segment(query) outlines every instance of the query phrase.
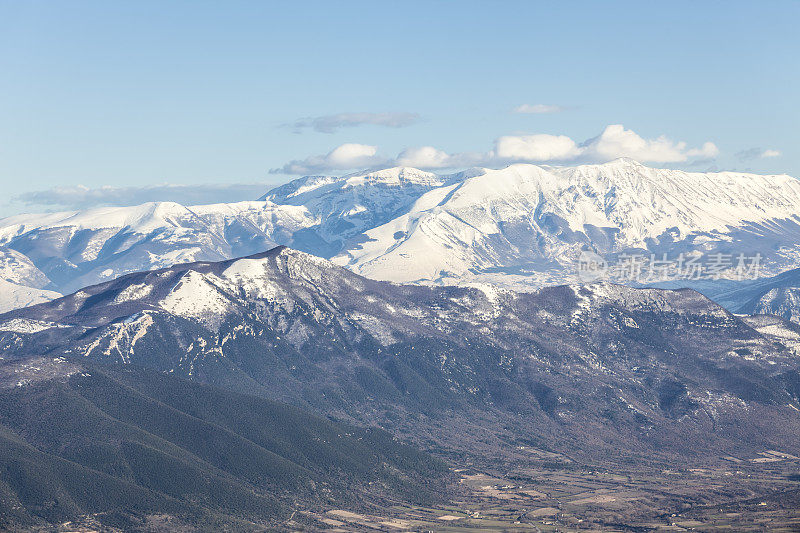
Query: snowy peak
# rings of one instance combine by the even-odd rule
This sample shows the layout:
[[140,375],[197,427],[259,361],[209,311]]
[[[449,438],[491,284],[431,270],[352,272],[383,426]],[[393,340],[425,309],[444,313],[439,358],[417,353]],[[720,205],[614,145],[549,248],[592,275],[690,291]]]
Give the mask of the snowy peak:
[[358,189],[369,189],[375,187],[415,188],[419,187],[428,188],[442,185],[443,179],[436,174],[409,167],[393,167],[372,172],[348,174],[340,177],[328,176],[309,176],[300,178],[278,187],[265,194],[261,199],[268,200],[281,204],[289,204],[298,205],[337,191],[350,190],[357,194]]
[[283,246],[278,246],[264,253],[220,263],[225,267],[217,273],[222,278],[229,281],[247,292],[252,296],[258,294],[258,289],[262,287],[265,280],[273,280],[281,276],[293,281],[316,283],[320,282],[324,276],[343,276],[340,267],[322,258]]
[[[279,329],[296,348],[313,342],[311,335],[347,336],[346,343],[363,341],[365,335],[386,346],[404,339],[421,336],[462,335],[456,332],[500,330],[509,325],[503,320],[550,323],[562,328],[583,328],[608,317],[602,309],[613,308],[681,315],[697,314],[727,324],[733,317],[707,299],[692,291],[642,290],[604,283],[587,286],[562,286],[542,289],[535,293],[521,294],[484,287],[461,288],[401,286],[364,279],[325,260],[281,245],[266,252],[239,259],[185,264],[148,272],[137,273],[86,288],[57,300],[0,316],[0,331],[39,332],[58,324],[74,326],[73,334],[81,335],[89,328],[109,327],[113,347],[125,361],[136,342],[156,322],[192,323],[214,334],[254,320]],[[88,351],[98,347],[87,337]],[[525,331],[512,324],[510,331]]]
[[447,178],[408,167],[395,167],[372,172],[351,174],[339,177],[313,176],[298,179],[271,191],[262,198],[282,205],[303,206],[315,220],[299,238],[286,242],[294,247],[327,257],[331,257],[340,251],[348,240],[355,238],[366,230],[384,223],[406,210],[423,194],[444,184]]
[[517,164],[501,169],[476,168],[442,176],[405,166],[339,176],[308,176],[272,190],[260,201],[185,207],[168,201],[129,207],[13,217],[0,221],[0,245],[25,257],[41,273],[47,285],[23,284],[64,293],[130,273],[195,261],[215,261],[252,255],[280,244],[333,260],[367,277],[398,282],[453,284],[474,282],[528,288],[573,281],[577,257],[587,249],[611,260],[623,253],[678,255],[687,252],[762,255],[762,277],[800,266],[800,181],[785,175],[767,176],[730,172],[702,173],[650,168],[627,158],[603,164],[562,167]]
[[554,169],[553,173],[565,181],[562,191],[576,190],[586,199],[594,198],[613,201],[601,203],[594,201],[594,211],[605,211],[609,216],[609,224],[640,240],[658,235],[673,226],[685,236],[693,232],[724,231],[729,227],[776,218],[791,217],[797,213],[795,207],[800,196],[800,182],[787,176],[764,176],[732,172],[710,173],[691,173],[680,171],[651,169],[638,164],[633,165],[629,163]]
[[176,316],[193,318],[211,327],[217,328],[222,320],[240,306],[242,300],[286,301],[287,284],[299,289],[317,291],[327,283],[354,275],[321,258],[282,246],[264,252],[246,257],[217,262],[192,262],[146,272],[133,273],[114,280],[84,288],[72,294],[57,299],[48,307],[31,308],[32,318],[53,319],[48,313],[54,312],[63,317],[81,314],[86,317],[99,316],[112,320],[130,315],[131,305],[155,311],[165,311]]
[[365,182],[377,182],[389,184],[412,184],[428,186],[441,185],[442,179],[436,174],[420,170],[412,167],[393,167],[385,169],[379,170],[365,174],[354,174],[347,177],[348,184],[357,184],[361,179]]
[[600,166],[606,168],[613,169],[611,168],[620,169],[642,169],[647,167],[639,162],[631,158],[627,157],[621,157],[605,163],[598,165],[582,165],[582,167],[595,166]]
[[141,232],[145,232],[160,228],[166,225],[176,226],[195,216],[190,209],[174,202],[150,202],[141,205],[129,207],[107,207],[95,208],[80,212],[64,212],[41,215],[20,215],[0,220],[0,225],[3,229],[2,236],[10,235],[14,231],[21,233],[42,227],[68,227],[77,230],[97,230],[109,228],[128,228]]
[[[693,248],[697,239],[728,246],[734,234],[742,234],[736,239],[752,241],[771,233],[786,249],[790,258],[774,258],[775,241],[761,240],[759,247],[776,260],[770,267],[776,271],[795,264],[800,257],[800,218],[796,207],[800,204],[800,182],[788,176],[762,176],[732,172],[697,173],[649,168],[624,158],[602,165],[586,165],[575,167],[545,167],[521,163],[468,178],[454,185],[441,186],[424,194],[403,214],[384,225],[366,231],[365,238],[343,251],[334,260],[366,276],[402,282],[453,282],[480,271],[504,269],[517,270],[523,265],[531,265],[535,276],[549,267],[563,270],[573,265],[581,250],[588,248],[602,254],[632,250],[679,253]],[[738,251],[756,253],[749,243]]]

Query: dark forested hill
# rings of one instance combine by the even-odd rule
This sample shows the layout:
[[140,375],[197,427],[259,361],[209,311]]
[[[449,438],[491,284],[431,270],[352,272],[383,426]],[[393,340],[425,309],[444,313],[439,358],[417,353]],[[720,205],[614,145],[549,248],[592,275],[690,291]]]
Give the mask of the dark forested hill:
[[113,368],[46,358],[0,363],[0,529],[25,528],[95,515],[100,524],[128,529],[143,527],[148,516],[167,515],[212,529],[269,529],[288,519],[295,510],[312,507],[345,506],[356,508],[366,502],[379,503],[387,499],[426,502],[442,498],[447,470],[443,463],[395,441],[392,436],[378,429],[355,428],[310,415],[300,409],[260,398],[235,393],[130,366]]
[[367,279],[318,258],[283,247],[260,255],[217,263],[194,263],[126,276],[48,303],[0,315],[0,348],[7,357],[38,355],[76,357],[104,363],[135,364],[233,390],[283,401],[362,425],[378,425],[427,448],[450,454],[498,458],[515,454],[519,447],[530,444],[579,457],[607,460],[646,456],[650,462],[776,449],[799,454],[796,376],[799,354],[794,346],[757,330],[693,290],[634,289],[610,284],[553,287],[526,294],[483,288],[404,286]]

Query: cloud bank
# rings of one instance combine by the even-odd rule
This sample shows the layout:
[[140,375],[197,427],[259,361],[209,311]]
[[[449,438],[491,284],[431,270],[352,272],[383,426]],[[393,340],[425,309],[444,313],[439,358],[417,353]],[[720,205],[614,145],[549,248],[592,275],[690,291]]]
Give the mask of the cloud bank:
[[131,206],[153,201],[171,201],[186,205],[199,205],[213,203],[224,203],[248,200],[254,200],[263,195],[270,186],[262,184],[221,184],[199,185],[180,185],[165,184],[145,187],[106,187],[91,188],[80,185],[65,187],[57,187],[49,189],[24,193],[12,198],[12,203],[52,210],[79,210],[100,206]]
[[628,157],[644,163],[694,163],[713,160],[720,152],[713,142],[706,142],[698,147],[689,147],[685,141],[673,141],[663,135],[654,139],[647,139],[621,125],[609,125],[599,135],[579,143],[565,135],[536,134],[528,135],[508,135],[497,138],[492,149],[478,153],[470,152],[450,153],[432,146],[426,146],[407,148],[394,158],[384,157],[379,154],[376,146],[349,143],[339,146],[327,154],[289,162],[281,168],[273,169],[272,173],[293,174],[324,173],[329,171],[362,169],[380,166],[410,166],[425,169],[442,169],[475,166],[498,166],[514,163],[552,163],[556,164],[604,162],[623,157]]
[[323,133],[334,133],[342,128],[355,127],[363,125],[373,125],[394,128],[400,128],[412,125],[418,121],[420,117],[417,113],[401,112],[371,113],[364,112],[344,113],[314,117],[308,117],[302,118],[289,125],[298,133],[308,129]]
[[352,143],[346,143],[337,147],[325,155],[311,156],[301,160],[293,160],[279,168],[271,169],[269,173],[288,174],[310,174],[321,173],[333,170],[344,170],[358,168],[365,168],[389,163],[390,160],[377,155],[377,146]]
[[642,162],[674,163],[679,162],[685,162],[692,158],[699,159],[714,159],[720,152],[713,142],[706,142],[699,148],[687,148],[687,142],[674,142],[663,135],[653,140],[644,139],[631,130],[627,130],[621,125],[608,125],[600,135],[583,143],[582,148],[582,154],[592,160],[606,161],[620,157],[629,157]]
[[537,135],[507,136],[502,136],[495,141],[495,150],[489,153],[487,159],[498,159],[502,161],[524,161],[531,162],[575,160],[581,154],[581,150],[571,138],[561,135],[535,134]]

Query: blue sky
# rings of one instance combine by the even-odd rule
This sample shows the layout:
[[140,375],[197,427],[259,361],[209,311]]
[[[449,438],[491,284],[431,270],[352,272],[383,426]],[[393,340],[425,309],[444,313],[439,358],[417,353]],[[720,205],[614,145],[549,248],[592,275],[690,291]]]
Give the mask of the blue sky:
[[569,164],[629,155],[652,165],[700,170],[719,169],[800,175],[798,91],[800,2],[422,2],[49,2],[0,0],[0,182],[7,193],[0,202],[0,214],[160,199],[192,202],[244,200],[303,171],[341,173],[351,168],[412,162],[436,170],[481,164],[497,166],[517,161]]

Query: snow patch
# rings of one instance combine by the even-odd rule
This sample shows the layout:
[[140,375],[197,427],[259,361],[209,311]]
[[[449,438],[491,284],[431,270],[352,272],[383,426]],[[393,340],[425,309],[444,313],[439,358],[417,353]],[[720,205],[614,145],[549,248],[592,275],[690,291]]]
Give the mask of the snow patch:
[[27,334],[35,333],[54,328],[63,328],[70,327],[61,324],[24,318],[16,318],[0,324],[0,331]]
[[160,303],[160,307],[166,311],[178,316],[195,318],[208,327],[216,329],[234,305],[206,275],[193,271],[189,271],[182,277],[171,291]]

